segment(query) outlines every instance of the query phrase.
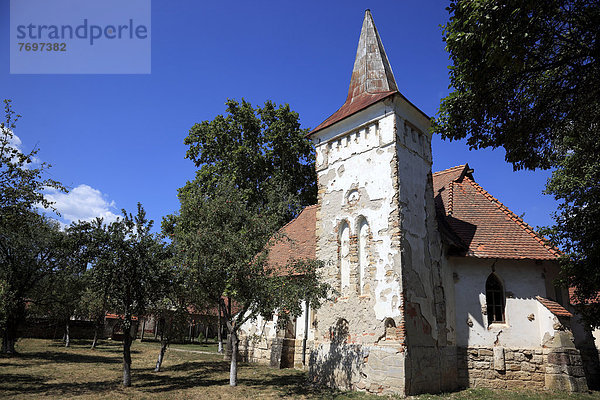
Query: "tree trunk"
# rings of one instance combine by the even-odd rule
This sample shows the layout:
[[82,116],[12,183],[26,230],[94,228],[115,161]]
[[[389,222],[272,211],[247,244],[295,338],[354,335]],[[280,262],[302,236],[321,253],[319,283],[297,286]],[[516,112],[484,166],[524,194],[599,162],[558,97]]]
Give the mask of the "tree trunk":
[[14,321],[11,321],[11,318],[9,318],[6,325],[3,336],[2,341],[2,346],[1,353],[6,354],[16,354],[15,348],[16,336],[16,327],[14,327]]
[[237,332],[234,330],[230,332],[232,355],[231,353],[230,376],[230,386],[237,386],[237,367],[238,345],[239,339],[238,341]]
[[17,354],[17,351],[15,350],[15,346],[17,338],[17,334],[18,324],[22,317],[24,312],[23,308],[19,307],[16,311],[13,308],[13,313],[10,313],[7,317],[4,331],[2,339],[2,344],[1,353],[6,354]]
[[222,329],[221,304],[219,301],[218,310],[218,325],[217,329],[218,347],[218,351],[219,353],[223,353],[223,346]]
[[160,372],[160,370],[168,344],[168,340],[164,338],[161,338],[161,346],[158,358],[154,372]]
[[65,347],[70,347],[70,319],[67,319],[65,325]]
[[140,338],[140,342],[143,342],[144,338],[145,327],[146,323],[146,318],[144,318],[143,321],[142,325],[142,329]]
[[123,350],[123,384],[126,388],[131,386],[131,357],[130,350],[132,339],[131,340],[130,327],[126,330],[124,326]]
[[95,349],[97,345],[98,334],[98,330],[99,326],[98,322],[96,322],[94,328],[94,334],[93,343],[92,341],[91,349]]

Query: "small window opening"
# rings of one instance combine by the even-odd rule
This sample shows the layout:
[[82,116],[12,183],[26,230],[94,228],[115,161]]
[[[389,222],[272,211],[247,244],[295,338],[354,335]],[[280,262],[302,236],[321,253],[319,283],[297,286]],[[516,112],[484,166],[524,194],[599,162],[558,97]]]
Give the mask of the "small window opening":
[[491,274],[486,281],[486,301],[487,309],[488,325],[494,323],[505,323],[505,298],[503,285],[495,274]]

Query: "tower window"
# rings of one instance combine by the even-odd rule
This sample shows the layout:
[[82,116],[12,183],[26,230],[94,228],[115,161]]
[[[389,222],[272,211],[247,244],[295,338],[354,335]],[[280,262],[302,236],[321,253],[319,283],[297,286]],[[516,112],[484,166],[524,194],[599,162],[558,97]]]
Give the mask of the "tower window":
[[503,286],[498,277],[492,273],[488,278],[486,282],[486,303],[487,309],[488,325],[494,323],[505,323],[505,299]]
[[360,218],[358,226],[359,226],[358,243],[358,287],[358,294],[361,295],[365,294],[364,288],[365,282],[366,272],[368,268],[368,263],[369,261],[367,249],[367,243],[369,238],[368,225],[366,219]]
[[342,292],[348,287],[350,286],[350,230],[348,225],[345,221],[342,222],[339,240],[340,274],[340,288]]

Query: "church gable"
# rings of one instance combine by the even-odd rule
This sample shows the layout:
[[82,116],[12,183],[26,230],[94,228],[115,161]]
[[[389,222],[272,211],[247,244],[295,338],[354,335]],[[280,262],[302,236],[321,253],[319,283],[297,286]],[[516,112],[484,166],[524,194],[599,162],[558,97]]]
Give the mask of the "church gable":
[[472,257],[485,258],[518,259],[555,260],[559,255],[557,250],[545,243],[544,239],[540,236],[525,222],[493,196],[476,183],[472,175],[472,171],[467,164],[434,173],[433,178],[436,209],[438,216],[460,240],[463,247],[464,255]]

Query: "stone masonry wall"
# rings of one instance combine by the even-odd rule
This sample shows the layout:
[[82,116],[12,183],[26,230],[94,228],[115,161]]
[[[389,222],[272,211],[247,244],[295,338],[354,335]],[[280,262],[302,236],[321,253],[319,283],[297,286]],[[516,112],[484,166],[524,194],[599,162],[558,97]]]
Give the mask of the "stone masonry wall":
[[316,384],[340,388],[346,390],[355,390],[378,394],[405,394],[405,348],[397,344],[383,345],[370,345],[329,342],[317,344],[311,351],[309,365],[309,377]]
[[580,354],[577,349],[514,349],[498,347],[466,348],[458,348],[458,371],[459,383],[461,387],[482,387],[500,389],[543,389],[573,391],[586,391],[587,387]]
[[[243,361],[269,365],[276,368],[303,368],[302,351],[303,339],[298,339],[282,338],[278,337],[269,339],[263,337],[253,336],[251,337],[245,336],[240,338],[239,349],[240,359]],[[307,345],[306,363],[309,359],[310,340]]]

